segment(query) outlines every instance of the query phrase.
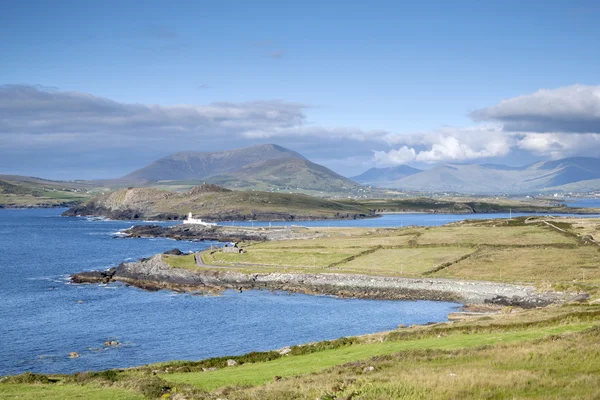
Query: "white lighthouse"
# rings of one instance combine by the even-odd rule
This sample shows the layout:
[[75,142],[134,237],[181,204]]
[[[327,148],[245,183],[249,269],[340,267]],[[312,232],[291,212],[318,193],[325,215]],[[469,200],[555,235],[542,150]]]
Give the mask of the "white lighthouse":
[[211,223],[205,222],[200,219],[197,219],[193,218],[192,212],[189,212],[187,218],[188,219],[183,220],[183,224],[195,224],[205,226],[215,226],[218,224],[214,223]]

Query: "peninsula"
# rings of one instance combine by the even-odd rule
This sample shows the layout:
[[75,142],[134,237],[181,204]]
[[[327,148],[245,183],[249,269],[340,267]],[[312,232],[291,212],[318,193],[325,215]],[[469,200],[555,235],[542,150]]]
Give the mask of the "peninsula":
[[[216,249],[195,254],[163,254],[131,263],[125,263],[112,270],[77,274],[71,279],[79,283],[119,281],[150,290],[166,289],[195,292],[213,292],[225,289],[273,289],[351,297],[382,299],[417,299],[454,300],[469,304],[496,304],[534,307],[563,302],[570,294],[585,289],[585,285],[600,279],[597,266],[600,261],[596,227],[599,221],[592,219],[557,219],[541,217],[523,217],[510,220],[465,221],[440,227],[375,229],[369,228],[233,228],[224,231],[224,239],[238,239],[240,251],[233,252]],[[187,236],[215,234],[211,239],[219,239],[216,227],[200,227]],[[189,230],[185,227],[178,238],[185,238]]]
[[179,192],[148,188],[128,188],[101,195],[68,210],[62,215],[102,216],[115,219],[178,220],[183,220],[190,211],[195,217],[205,221],[246,220],[284,221],[326,219],[353,219],[375,217],[374,213],[359,205],[342,203],[337,201],[297,194],[253,191],[234,191],[210,184],[203,184],[184,192]]

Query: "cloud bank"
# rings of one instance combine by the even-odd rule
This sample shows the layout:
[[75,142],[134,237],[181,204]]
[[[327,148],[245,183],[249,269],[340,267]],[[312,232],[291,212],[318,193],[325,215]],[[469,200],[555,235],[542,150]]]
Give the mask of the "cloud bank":
[[475,125],[468,127],[448,127],[426,132],[400,132],[361,129],[356,127],[320,126],[309,122],[307,115],[311,107],[306,104],[277,100],[242,102],[220,102],[201,105],[169,105],[125,103],[89,94],[27,85],[0,85],[0,172],[33,174],[35,170],[48,171],[58,164],[70,178],[87,178],[91,176],[72,176],[87,159],[95,161],[93,177],[119,176],[169,153],[183,150],[212,151],[271,142],[275,142],[298,151],[314,161],[330,166],[347,175],[354,174],[374,165],[386,166],[413,163],[474,162],[496,158],[509,159],[513,153],[519,152],[542,158],[558,158],[577,155],[600,156],[600,86],[575,85],[551,90],[545,90],[504,100],[495,105],[475,111],[470,115]]
[[600,86],[573,85],[552,90],[542,89],[532,94],[524,95],[502,101],[496,105],[475,111],[470,115],[475,122],[487,121],[494,121],[502,123],[506,131],[513,132],[518,131],[544,133],[549,132],[580,133],[600,133]]
[[543,89],[534,93],[503,100],[495,105],[472,112],[469,117],[475,122],[495,125],[481,125],[468,128],[442,129],[436,132],[428,132],[415,135],[399,135],[393,136],[401,147],[387,151],[374,151],[374,161],[381,165],[395,165],[413,162],[423,162],[427,163],[455,161],[465,161],[508,156],[512,150],[522,150],[541,157],[559,158],[571,156],[600,156],[600,86],[573,85],[552,90]]

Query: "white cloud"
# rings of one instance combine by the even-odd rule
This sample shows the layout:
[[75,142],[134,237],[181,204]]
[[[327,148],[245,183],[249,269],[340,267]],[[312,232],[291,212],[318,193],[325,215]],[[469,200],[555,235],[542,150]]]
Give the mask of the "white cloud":
[[600,134],[546,133],[527,133],[520,138],[517,143],[517,147],[539,156],[549,156],[554,159],[557,159],[574,156],[583,156],[600,157]]
[[513,136],[504,132],[498,126],[480,126],[467,128],[443,128],[438,131],[404,135],[388,135],[386,139],[389,143],[403,146],[387,151],[374,151],[374,161],[380,165],[398,165],[413,162],[422,162],[426,163],[474,160],[482,158],[505,156],[509,153],[514,143]]
[[600,86],[587,86],[578,84],[549,90],[542,89],[534,93],[503,100],[497,104],[471,113],[471,117],[476,121],[495,121],[503,123],[505,131],[584,133],[600,133]]

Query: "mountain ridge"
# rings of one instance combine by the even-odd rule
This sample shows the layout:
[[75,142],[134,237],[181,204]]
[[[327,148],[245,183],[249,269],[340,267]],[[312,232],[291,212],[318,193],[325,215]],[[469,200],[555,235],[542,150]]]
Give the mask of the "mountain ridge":
[[600,159],[588,157],[574,157],[557,160],[541,161],[520,167],[513,167],[496,164],[444,164],[391,181],[382,180],[372,183],[373,186],[404,190],[418,191],[476,193],[521,193],[563,191],[595,191],[600,190]]
[[356,182],[368,185],[378,181],[394,181],[423,171],[423,170],[404,165],[400,165],[395,167],[391,167],[379,168],[373,167],[359,175],[349,178]]
[[294,158],[305,158],[296,152],[274,144],[261,145],[216,152],[203,152],[187,151],[174,153],[155,161],[124,176],[119,179],[135,182],[155,182],[165,180],[196,180],[233,171],[246,165],[268,159],[289,157]]
[[213,183],[232,189],[285,191],[319,192],[338,193],[356,190],[362,186],[357,183],[307,159],[299,153],[275,144],[268,144],[217,152],[201,152],[185,151],[171,154],[120,178],[120,182],[142,185],[157,183],[176,182]]

